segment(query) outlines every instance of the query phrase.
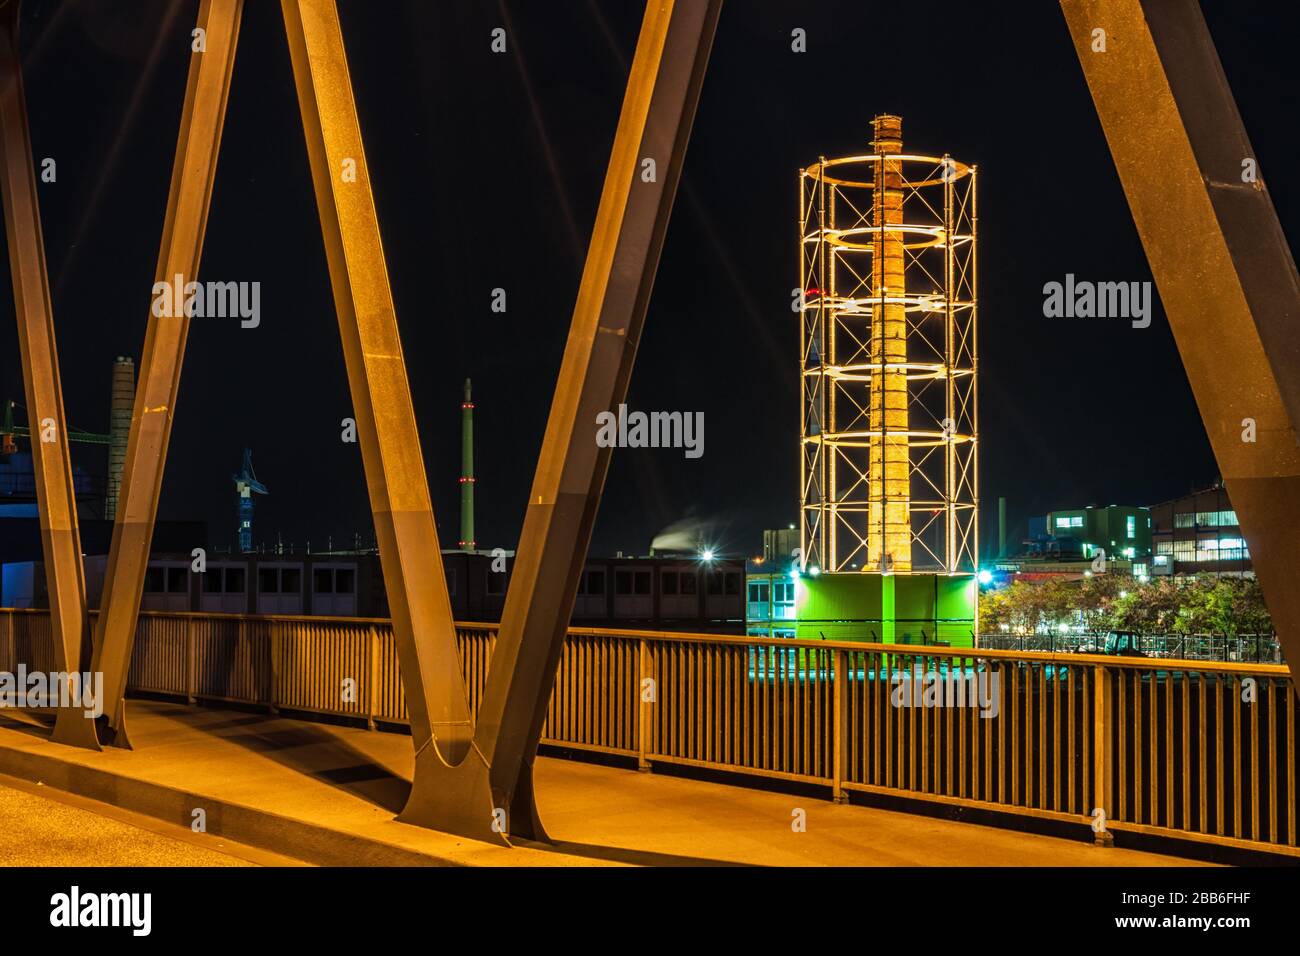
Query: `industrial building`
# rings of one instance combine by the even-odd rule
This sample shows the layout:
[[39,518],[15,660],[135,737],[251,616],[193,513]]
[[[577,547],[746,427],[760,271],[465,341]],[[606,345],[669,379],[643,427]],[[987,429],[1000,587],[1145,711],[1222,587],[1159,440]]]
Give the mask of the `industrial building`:
[[[146,570],[142,610],[218,613],[386,617],[390,616],[379,558],[376,553],[250,554],[235,553],[209,555],[204,573],[195,572],[190,552],[154,553]],[[630,627],[739,633],[745,620],[742,562],[719,558],[706,563],[697,557],[623,557],[588,559],[581,578],[571,620],[592,627]],[[442,559],[454,616],[459,621],[494,622],[499,621],[514,560],[514,552],[443,550]],[[0,565],[4,607],[48,607],[42,562],[26,561]],[[88,606],[98,607],[108,557],[100,555],[85,558]]]
[[1153,551],[1152,574],[1173,576],[1198,575],[1253,577],[1254,572],[1248,548],[1226,490],[1220,482],[1207,488],[1151,507]]
[[1044,519],[1047,540],[1062,557],[1076,553],[1085,558],[1091,558],[1103,550],[1110,559],[1122,558],[1141,563],[1151,555],[1152,518],[1148,508],[1133,506],[1109,505],[1104,507],[1089,506],[1079,509],[1067,509],[1050,512]]
[[1057,509],[1043,516],[1031,516],[1028,520],[1028,535],[1019,554],[1000,556],[990,569],[999,580],[1026,580],[1079,579],[1095,573],[1098,559],[1104,555],[1106,572],[1145,578],[1151,573],[1152,519],[1150,509],[1142,506],[1116,505],[1090,506]]
[[763,532],[763,549],[761,554],[746,562],[746,595],[745,606],[746,634],[752,636],[794,638],[796,633],[794,598],[795,582],[799,572],[799,530],[792,525],[789,529],[768,530]]
[[1024,544],[1023,556],[1051,560],[1067,561],[1093,558],[1104,552],[1107,560],[1126,560],[1140,565],[1148,563],[1152,550],[1152,516],[1149,508],[1141,506],[1115,505],[1057,509],[1044,516],[1031,517],[1028,522],[1029,535]]

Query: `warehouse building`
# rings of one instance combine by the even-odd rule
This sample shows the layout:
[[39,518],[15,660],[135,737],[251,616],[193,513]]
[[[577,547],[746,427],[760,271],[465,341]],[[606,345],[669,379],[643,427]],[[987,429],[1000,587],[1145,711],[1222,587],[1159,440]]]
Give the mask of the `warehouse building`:
[[1153,543],[1152,574],[1171,576],[1202,575],[1242,577],[1253,577],[1254,573],[1248,548],[1226,490],[1220,482],[1212,486],[1154,506],[1150,509],[1153,522],[1152,537]]

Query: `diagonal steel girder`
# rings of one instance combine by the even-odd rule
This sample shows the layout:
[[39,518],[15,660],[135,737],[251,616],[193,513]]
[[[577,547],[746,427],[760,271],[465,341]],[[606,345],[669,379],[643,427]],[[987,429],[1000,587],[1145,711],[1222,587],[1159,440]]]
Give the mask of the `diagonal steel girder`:
[[[103,674],[104,712],[99,721],[100,739],[107,743],[128,748],[124,696],[161,488],[189,322],[182,308],[177,315],[156,316],[150,308],[115,522],[96,628],[92,669]],[[196,26],[203,31],[205,50],[192,53],[156,274],[157,282],[186,284],[197,278],[234,62],[243,0],[202,0]]]
[[1255,158],[1204,19],[1195,0],[1063,0],[1062,8],[1194,394],[1294,679],[1300,659],[1300,536],[1295,533],[1300,514],[1300,279]]
[[[509,836],[546,840],[533,797],[533,765],[612,451],[596,445],[596,414],[617,407],[625,398],[721,5],[721,0],[652,0],[647,4],[527,510],[470,753],[459,765],[431,747],[417,752],[413,792],[399,819],[486,840],[507,843]],[[654,178],[649,181],[647,160],[654,160]]]
[[335,0],[282,0],[282,6],[363,461],[416,753],[437,748],[451,761],[462,760],[470,744],[472,723],[458,655],[453,618],[356,109]]
[[[54,665],[59,674],[81,673],[88,644],[88,622],[75,493],[63,406],[55,334],[19,50],[19,2],[13,0],[0,16],[0,158],[5,226],[10,260],[41,531],[46,582],[50,598]],[[57,709],[53,741],[99,750],[95,727],[84,706],[76,705]],[[80,682],[70,688],[80,692]]]

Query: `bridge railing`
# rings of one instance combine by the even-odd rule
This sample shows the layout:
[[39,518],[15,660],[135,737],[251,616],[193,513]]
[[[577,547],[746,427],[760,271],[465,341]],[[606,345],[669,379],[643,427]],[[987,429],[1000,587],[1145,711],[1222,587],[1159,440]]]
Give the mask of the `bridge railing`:
[[[828,786],[837,798],[859,791],[1216,843],[1300,854],[1297,848],[1296,695],[1284,666],[1006,650],[945,648],[570,628],[542,734],[544,743],[634,758],[643,767],[666,763]],[[144,612],[140,619],[128,688],[190,701],[228,701],[391,724],[406,722],[405,706],[391,627],[388,620]],[[51,669],[49,612],[0,610],[0,670]],[[458,645],[471,709],[477,714],[495,639],[495,624],[457,624]]]

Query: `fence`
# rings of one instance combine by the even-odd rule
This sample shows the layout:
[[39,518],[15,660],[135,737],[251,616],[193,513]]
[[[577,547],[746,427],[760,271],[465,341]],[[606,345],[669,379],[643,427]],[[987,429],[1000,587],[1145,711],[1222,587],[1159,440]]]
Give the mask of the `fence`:
[[[1107,827],[1297,855],[1296,698],[1286,667],[988,649],[959,649],[571,628],[543,730],[543,742],[632,758],[642,766],[669,763],[829,786],[837,799],[855,790],[1079,823],[1103,820]],[[391,627],[386,620],[145,612],[141,614],[128,688],[190,700],[241,702],[376,722],[405,722],[405,706]],[[0,611],[0,670],[51,669],[48,611]],[[456,630],[470,708],[477,713],[495,638],[494,625],[460,624]]]
[[[1234,635],[1205,634],[1187,635],[1139,635],[1137,639],[1143,653],[1150,657],[1173,658],[1181,660],[1282,663],[1280,645],[1274,633]],[[981,647],[1001,649],[1078,653],[1098,651],[1104,647],[1108,632],[1074,633],[1044,633],[1030,634],[987,634],[980,636]]]

